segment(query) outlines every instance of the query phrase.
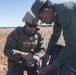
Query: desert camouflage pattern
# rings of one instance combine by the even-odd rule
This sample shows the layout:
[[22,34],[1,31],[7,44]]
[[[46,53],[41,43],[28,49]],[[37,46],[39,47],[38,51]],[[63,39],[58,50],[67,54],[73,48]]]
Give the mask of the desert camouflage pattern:
[[23,72],[25,65],[23,58],[21,56],[22,51],[23,52],[27,52],[31,53],[38,58],[42,56],[42,54],[43,56],[45,52],[44,41],[44,33],[41,32],[39,28],[37,28],[35,32],[32,34],[30,34],[24,30],[26,28],[26,24],[24,27],[18,27],[13,31],[11,32],[7,38],[4,50],[4,54],[8,57],[8,75],[23,75]]

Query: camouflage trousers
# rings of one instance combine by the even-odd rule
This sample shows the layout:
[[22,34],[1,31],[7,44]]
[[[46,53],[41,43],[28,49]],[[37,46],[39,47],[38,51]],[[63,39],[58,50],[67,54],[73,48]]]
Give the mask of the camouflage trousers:
[[37,75],[36,69],[37,71],[36,63],[33,67],[29,67],[25,65],[22,65],[16,64],[12,62],[8,62],[8,70],[6,75],[24,75],[24,71],[26,70],[27,71],[27,75]]
[[[54,70],[54,71],[47,74],[48,75],[76,75],[76,54],[75,56],[71,58],[68,62],[62,65],[58,70]],[[52,63],[56,58],[59,54],[61,49],[62,49],[63,46],[59,45],[57,45],[52,55],[50,60],[49,65],[52,64]]]

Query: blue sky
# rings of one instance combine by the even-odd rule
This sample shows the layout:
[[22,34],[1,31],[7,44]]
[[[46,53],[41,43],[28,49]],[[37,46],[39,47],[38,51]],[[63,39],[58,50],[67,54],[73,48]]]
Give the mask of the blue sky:
[[[0,0],[0,27],[12,27],[23,26],[24,24],[22,21],[22,19],[25,14],[28,10],[30,10],[31,7],[35,0]],[[53,3],[61,1],[66,1],[64,0],[51,0]]]

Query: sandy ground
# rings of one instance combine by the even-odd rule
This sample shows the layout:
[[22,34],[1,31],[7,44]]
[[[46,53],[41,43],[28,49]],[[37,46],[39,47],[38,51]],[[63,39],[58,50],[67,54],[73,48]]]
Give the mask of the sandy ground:
[[[13,30],[15,29],[13,28],[0,28],[0,75],[5,75],[7,68],[7,58],[3,53],[4,48],[7,37],[9,33]],[[45,46],[47,49],[49,38],[50,40],[51,35],[53,31],[52,32],[52,27],[41,27],[41,32],[42,30],[45,34]],[[64,45],[64,42],[62,34],[61,36],[58,43],[62,45]]]

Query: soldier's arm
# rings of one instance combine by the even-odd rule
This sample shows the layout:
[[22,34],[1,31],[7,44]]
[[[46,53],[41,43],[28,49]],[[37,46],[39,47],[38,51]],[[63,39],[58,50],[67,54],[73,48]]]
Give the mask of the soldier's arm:
[[56,45],[61,34],[62,29],[58,21],[56,21],[55,23],[54,21],[53,33],[50,38],[50,41],[49,41],[47,49],[46,54],[51,55]]
[[76,28],[75,30],[76,26],[76,16],[75,18],[76,15],[74,11],[70,10],[70,12],[67,10],[62,11],[59,15],[59,21],[63,28],[64,34],[65,45],[61,51],[59,55],[55,60],[52,65],[54,68],[57,68],[71,59],[76,53]]
[[21,58],[21,51],[17,50],[16,50],[18,38],[18,32],[15,30],[13,31],[8,35],[5,46],[4,50],[4,54],[10,59],[14,61],[19,62]]
[[38,59],[45,54],[45,46],[44,33],[42,32],[39,33],[38,43],[35,51],[36,51],[34,56],[38,58]]

